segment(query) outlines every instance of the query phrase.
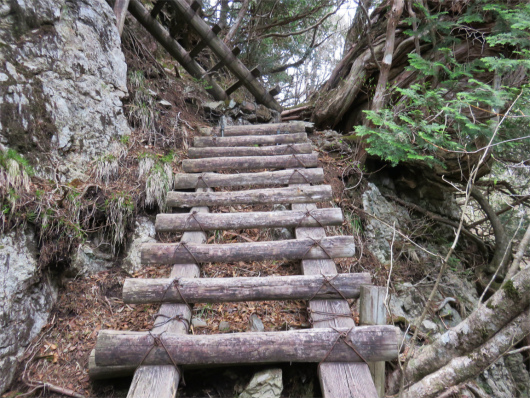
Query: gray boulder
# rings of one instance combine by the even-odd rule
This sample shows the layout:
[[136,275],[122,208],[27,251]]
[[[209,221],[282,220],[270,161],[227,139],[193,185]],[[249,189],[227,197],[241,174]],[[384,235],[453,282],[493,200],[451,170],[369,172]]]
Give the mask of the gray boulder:
[[130,132],[122,107],[121,99],[127,95],[126,80],[127,69],[112,9],[104,0],[80,0],[73,2],[44,0],[12,1],[8,7],[3,1],[0,29],[0,40],[2,47],[0,54],[0,65],[7,67],[0,84],[0,143],[25,155],[31,153],[38,173],[44,176],[51,172],[45,168],[51,160],[43,154],[49,153],[54,161],[54,168],[63,182],[78,177],[80,171],[85,172],[88,164],[106,151],[117,138]]
[[155,234],[156,236],[155,225],[148,217],[138,217],[135,223],[135,231],[133,235],[132,241],[127,250],[127,255],[123,262],[122,266],[130,275],[138,271],[142,268],[140,253],[141,247],[144,243],[156,243]]
[[4,393],[14,378],[18,358],[20,358],[31,341],[36,337],[47,322],[49,312],[57,297],[57,293],[47,275],[39,270],[37,262],[37,251],[35,237],[31,231],[17,233],[11,232],[0,237],[0,304],[0,366],[0,394]]

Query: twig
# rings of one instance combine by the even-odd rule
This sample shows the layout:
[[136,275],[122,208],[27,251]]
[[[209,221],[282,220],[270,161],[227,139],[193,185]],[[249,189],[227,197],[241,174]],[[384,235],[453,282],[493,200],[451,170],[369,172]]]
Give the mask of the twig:
[[19,397],[28,395],[33,394],[36,390],[41,389],[48,390],[56,393],[75,398],[87,398],[87,397],[72,390],[67,388],[57,386],[50,383],[38,381],[25,380],[23,379],[24,383],[33,388],[28,393],[18,395]]
[[530,346],[527,346],[514,350],[506,352],[504,355],[513,355],[522,352],[526,351],[530,351]]

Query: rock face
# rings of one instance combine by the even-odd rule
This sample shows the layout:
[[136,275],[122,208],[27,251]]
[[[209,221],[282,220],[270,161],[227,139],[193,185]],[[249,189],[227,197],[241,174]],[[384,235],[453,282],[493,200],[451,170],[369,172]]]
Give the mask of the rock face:
[[278,368],[276,369],[270,369],[256,373],[249,383],[245,390],[239,395],[239,398],[279,398],[283,389],[282,374],[282,370]]
[[126,84],[126,66],[112,10],[104,0],[76,0],[71,2],[44,0],[9,1],[0,0],[0,98],[0,143],[30,158],[36,167],[38,173],[45,175],[50,173],[45,168],[51,159],[40,156],[45,152],[51,155],[59,178],[64,181],[80,177],[89,163],[105,153],[110,144],[122,135],[130,133],[123,111],[121,100],[127,93]]
[[[131,134],[123,111],[121,99],[127,95],[126,82],[127,69],[111,7],[103,0],[0,0],[0,148],[11,148],[24,156],[36,170],[37,175],[68,183],[76,178],[84,179],[91,163],[118,143],[121,136]],[[4,392],[13,377],[17,358],[45,324],[54,299],[54,293],[47,276],[40,274],[37,268],[37,254],[32,235],[19,232],[20,237],[13,234],[0,235],[0,322],[0,394]],[[107,259],[99,258],[93,247],[83,246],[78,253],[79,268],[84,274],[96,259],[100,268],[107,268]]]
[[135,230],[132,241],[127,251],[127,255],[123,262],[122,267],[124,269],[131,274],[140,270],[142,266],[140,254],[141,246],[145,243],[156,243],[155,234],[156,236],[155,225],[148,217],[138,217],[135,223]]
[[56,298],[56,292],[49,281],[46,275],[41,275],[37,266],[37,252],[35,239],[32,232],[14,234],[13,232],[0,237],[0,303],[3,303],[0,307],[0,395],[5,391],[14,377],[17,361],[31,341],[36,337],[42,328],[46,324],[49,312]]
[[[376,216],[390,226],[394,225],[398,230],[405,223],[410,221],[410,216],[404,209],[393,204],[386,200],[381,194],[378,188],[373,183],[368,183],[368,188],[362,196],[363,206],[366,211]],[[370,250],[384,266],[390,264],[390,251],[394,233],[392,228],[371,217],[367,217],[365,228],[365,232]],[[402,239],[399,234],[395,234],[394,241],[401,243]]]

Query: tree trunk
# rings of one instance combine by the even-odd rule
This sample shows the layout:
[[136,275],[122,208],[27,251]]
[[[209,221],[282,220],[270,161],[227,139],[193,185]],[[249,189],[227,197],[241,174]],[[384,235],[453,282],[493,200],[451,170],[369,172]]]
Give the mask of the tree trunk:
[[[406,384],[415,383],[449,363],[454,358],[468,354],[490,339],[517,316],[528,309],[530,302],[530,268],[526,268],[517,274],[500,289],[487,301],[481,305],[459,324],[446,332],[433,343],[420,349],[411,360],[406,371],[405,378]],[[399,385],[400,372],[396,371],[392,375],[390,383],[391,392],[397,392]]]
[[526,310],[484,344],[467,355],[454,358],[445,366],[433,373],[427,376],[420,381],[407,388],[403,394],[403,398],[434,398],[443,392],[448,388],[476,377],[526,336],[530,334],[530,311]]
[[404,0],[393,0],[390,14],[388,19],[385,45],[383,53],[383,59],[380,64],[381,65],[379,77],[371,108],[372,111],[378,111],[382,109],[385,103],[385,95],[387,92],[387,86],[389,78],[389,75],[393,60],[394,48],[396,37],[396,27],[403,11],[404,4]]

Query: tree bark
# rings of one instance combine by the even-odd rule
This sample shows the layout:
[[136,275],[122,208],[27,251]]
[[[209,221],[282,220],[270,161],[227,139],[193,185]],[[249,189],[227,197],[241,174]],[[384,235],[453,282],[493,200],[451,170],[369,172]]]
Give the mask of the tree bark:
[[273,156],[291,154],[310,154],[312,151],[312,146],[309,142],[305,144],[295,144],[259,147],[221,147],[199,148],[189,148],[188,153],[189,158],[194,159],[202,158],[223,157],[257,156]]
[[282,300],[339,299],[343,297],[350,298],[359,298],[361,285],[366,285],[371,283],[370,273],[334,275],[253,277],[174,279],[169,278],[159,279],[151,279],[129,278],[125,280],[123,288],[123,299],[125,303],[134,304],[163,303],[211,303],[257,301]]
[[307,142],[307,133],[293,133],[295,134],[275,135],[251,136],[227,137],[194,137],[194,147],[216,147],[243,146],[266,145],[287,144],[291,144]]
[[309,154],[293,154],[289,148],[284,155],[261,157],[254,157],[250,156],[197,159],[185,159],[182,163],[182,168],[184,172],[189,173],[212,172],[233,170],[244,171],[263,169],[295,168],[300,167],[306,168],[317,167],[318,163],[318,153],[316,152]]
[[289,260],[312,259],[347,258],[355,256],[355,244],[353,236],[335,236],[323,238],[319,240],[307,239],[296,239],[281,241],[272,241],[248,243],[214,244],[189,244],[185,246],[177,243],[147,243],[142,245],[141,258],[143,264],[171,264],[216,262],[224,263],[244,261]]
[[[528,309],[530,302],[530,268],[526,268],[514,276],[511,281],[496,292],[491,298],[481,305],[459,324],[446,332],[430,345],[422,347],[409,363],[405,376],[406,383],[415,383],[427,375],[436,371],[448,363],[454,358],[469,353],[491,338],[516,317]],[[398,391],[400,374],[397,370],[392,375],[390,384],[392,393]]]
[[[344,362],[363,362],[361,356],[367,361],[385,361],[397,359],[398,345],[396,328],[392,326],[366,326],[353,329],[343,328],[308,329],[279,332],[262,332],[207,335],[181,335],[166,333],[158,337],[163,344],[156,345],[153,335],[146,332],[99,331],[96,344],[95,361],[98,366],[135,365],[172,365],[173,361],[180,365],[200,365],[293,362],[319,362],[323,361]],[[346,344],[340,333],[345,333],[355,350]]]
[[519,266],[522,259],[527,248],[530,243],[530,223],[520,243],[517,251],[513,261],[505,277],[505,281],[511,280],[515,274],[519,271]]
[[312,203],[328,201],[332,199],[332,191],[330,185],[323,185],[319,186],[308,186],[297,188],[288,187],[284,188],[274,188],[227,192],[211,192],[199,194],[195,193],[168,192],[166,202],[168,206],[173,207],[214,206],[227,206],[237,204],[272,204],[295,203]]
[[205,216],[199,213],[193,214],[157,214],[155,227],[157,232],[166,232],[210,230],[232,230],[262,228],[274,228],[313,227],[336,225],[341,225],[343,221],[342,209],[338,208],[329,208],[327,209],[317,209],[310,212],[294,211],[254,212],[228,213],[212,213]]
[[501,330],[494,336],[484,344],[467,355],[454,358],[445,366],[437,371],[425,377],[420,381],[407,388],[404,392],[403,398],[434,398],[443,392],[448,388],[476,377],[497,360],[518,342],[530,333],[530,311],[526,310]]
[[492,259],[485,270],[487,274],[491,275],[495,273],[497,269],[503,270],[511,259],[512,243],[511,238],[506,233],[502,223],[489,202],[477,188],[473,188],[471,195],[479,204],[486,214],[492,225],[495,237],[495,250]]
[[232,26],[231,27],[227,34],[223,39],[224,43],[229,44],[233,39],[239,28],[248,9],[249,4],[249,0],[243,0],[236,20]]
[[201,187],[208,187],[212,188],[219,187],[247,187],[270,186],[307,183],[312,184],[319,184],[324,182],[323,168],[315,168],[311,169],[295,169],[249,173],[225,174],[210,173],[194,174],[175,174],[174,190]]
[[379,77],[371,108],[371,110],[376,112],[382,109],[385,103],[385,95],[387,92],[387,86],[389,78],[389,73],[392,65],[396,35],[396,28],[402,13],[404,5],[404,0],[392,0],[392,7],[388,18],[387,29],[385,44],[383,55],[383,59],[380,64],[381,65]]

